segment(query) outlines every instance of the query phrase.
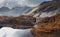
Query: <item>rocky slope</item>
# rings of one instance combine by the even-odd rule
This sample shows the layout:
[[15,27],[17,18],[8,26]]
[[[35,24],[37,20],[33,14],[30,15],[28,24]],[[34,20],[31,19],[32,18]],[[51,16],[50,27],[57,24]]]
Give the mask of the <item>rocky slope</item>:
[[42,18],[44,19],[40,20],[39,24],[38,22],[38,27],[37,28],[33,28],[32,32],[35,37],[58,37],[56,36],[60,37],[60,14],[57,14],[57,15],[50,17]]
[[[56,1],[56,0],[53,0],[53,1],[46,1],[42,3],[38,6],[33,8],[31,11],[28,12],[27,15],[30,15],[34,17],[42,17],[42,16],[49,17],[55,15],[54,13],[59,13],[60,10],[60,2],[59,2],[60,0]],[[48,14],[48,16],[46,14]],[[44,13],[45,13],[45,14]],[[44,15],[43,15],[44,14]]]
[[20,15],[22,16],[15,17],[9,16],[11,17],[5,16],[0,16],[0,28],[3,27],[11,27],[17,29],[24,28],[22,29],[28,28],[32,28],[34,26],[35,18],[31,17],[33,16],[28,16]]
[[[60,0],[47,1],[47,2],[43,2],[41,5],[38,6],[39,8],[36,7],[37,9],[29,14],[32,14],[33,18],[35,14],[36,17],[39,17],[38,21],[39,20],[38,23],[37,23],[38,27],[33,28],[32,31],[31,31],[34,36],[34,37],[60,37]],[[39,14],[36,16],[37,13]],[[44,14],[44,13],[46,13]],[[42,15],[44,15],[42,16]],[[36,13],[36,14],[35,13]],[[42,13],[43,13],[43,14]],[[51,14],[50,14],[51,13]],[[44,16],[44,17],[43,16]],[[42,18],[43,17],[43,18]]]

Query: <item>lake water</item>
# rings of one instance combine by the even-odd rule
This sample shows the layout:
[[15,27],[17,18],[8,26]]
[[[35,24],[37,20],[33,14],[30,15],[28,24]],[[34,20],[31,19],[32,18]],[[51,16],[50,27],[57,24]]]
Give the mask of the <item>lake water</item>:
[[33,37],[33,35],[31,33],[31,29],[15,29],[8,27],[4,27],[0,29],[0,37]]

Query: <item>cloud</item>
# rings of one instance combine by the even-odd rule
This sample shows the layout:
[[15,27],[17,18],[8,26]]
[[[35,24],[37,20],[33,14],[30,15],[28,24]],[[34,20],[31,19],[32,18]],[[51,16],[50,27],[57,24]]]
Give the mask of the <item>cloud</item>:
[[42,2],[46,0],[0,0],[0,7],[4,6],[10,8],[10,9],[17,6],[20,7],[29,6],[30,7],[34,7],[38,5]]
[[[29,9],[32,9],[33,7],[38,6],[40,3],[42,3],[43,1],[45,1],[45,0],[0,0],[0,16],[5,16],[6,14],[7,16],[16,16],[16,15],[19,15],[21,14],[28,11]],[[46,0],[47,2],[48,0]],[[51,1],[49,0],[49,1]],[[29,7],[29,8],[28,7]],[[14,8],[14,9],[13,9]]]

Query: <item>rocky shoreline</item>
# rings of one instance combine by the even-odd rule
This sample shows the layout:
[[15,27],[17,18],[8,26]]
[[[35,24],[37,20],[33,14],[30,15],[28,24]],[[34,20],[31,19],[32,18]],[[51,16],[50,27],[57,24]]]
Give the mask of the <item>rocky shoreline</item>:
[[20,15],[22,16],[14,17],[2,16],[0,18],[0,28],[5,27],[11,27],[17,29],[23,28],[21,29],[32,28],[33,27],[35,22],[35,18],[31,17],[33,16],[28,16]]

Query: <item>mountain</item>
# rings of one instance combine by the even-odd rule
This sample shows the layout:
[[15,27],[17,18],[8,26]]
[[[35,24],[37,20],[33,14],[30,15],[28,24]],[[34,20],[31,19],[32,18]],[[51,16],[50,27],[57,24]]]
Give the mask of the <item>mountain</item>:
[[25,7],[27,6],[23,7],[15,7],[11,9],[7,7],[1,7],[0,10],[0,14],[2,14],[2,16],[17,16],[18,14],[18,16],[24,13],[26,13],[29,9],[33,9],[30,7]]
[[[40,3],[42,4],[32,9],[27,15],[32,15],[34,17],[35,16],[37,20],[36,19],[37,24],[37,27],[34,27],[31,31],[34,36],[35,37],[60,37],[60,0],[54,0],[50,1],[46,1],[42,3]],[[38,17],[38,18],[37,19],[37,17]],[[43,18],[42,19],[42,17],[43,17]]]
[[16,7],[11,9],[11,11],[18,15],[25,13],[29,10],[33,8],[29,7],[25,7],[27,6],[23,7]]
[[[60,11],[60,2],[59,2],[55,0],[56,1],[52,0],[54,1],[46,1],[40,4],[39,6],[35,7],[26,14],[29,15],[30,15],[34,17],[48,17],[55,15],[56,13]],[[58,3],[57,4],[57,2],[58,2]],[[43,14],[44,14],[44,15],[43,16]],[[47,15],[48,15],[49,16],[47,16]]]
[[[7,12],[10,13],[6,15],[13,14],[11,15],[16,15],[17,12],[18,16],[20,13],[21,12],[25,12],[27,9],[27,12],[25,14],[15,17],[11,16],[0,16],[0,28],[5,27],[11,27],[17,29],[25,29],[32,28],[31,32],[34,36],[35,37],[58,37],[56,36],[60,37],[60,0],[54,0],[50,1],[46,1],[35,7],[31,9],[32,8],[26,7],[27,8],[23,7],[24,8],[16,7],[8,10],[10,11],[14,13],[16,13],[14,14]],[[8,9],[7,7],[6,9]],[[28,9],[29,9],[30,10],[28,10]],[[22,11],[20,11],[20,10],[21,10]]]
[[56,14],[55,16],[42,18],[39,20],[38,27],[34,28],[31,30],[32,34],[36,37],[58,37],[56,36],[60,37],[60,14]]
[[26,16],[22,15],[17,17],[9,16],[0,16],[0,28],[5,27],[11,27],[17,29],[24,29],[33,28],[36,18],[34,18],[31,16]]
[[0,12],[6,12],[10,10],[9,8],[5,7],[1,7],[0,10]]

